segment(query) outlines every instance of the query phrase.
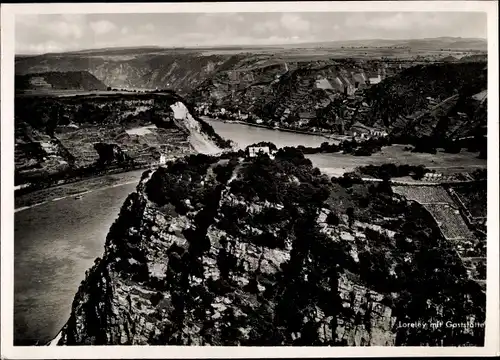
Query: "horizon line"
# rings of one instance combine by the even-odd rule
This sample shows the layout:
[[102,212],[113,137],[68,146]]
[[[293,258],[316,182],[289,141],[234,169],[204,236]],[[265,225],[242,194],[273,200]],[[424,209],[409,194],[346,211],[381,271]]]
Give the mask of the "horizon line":
[[67,54],[83,52],[99,51],[117,49],[145,49],[149,48],[164,49],[207,49],[219,47],[233,48],[236,47],[245,47],[249,48],[256,47],[292,46],[297,45],[328,43],[355,42],[370,41],[399,41],[424,40],[433,40],[446,38],[451,39],[479,40],[487,42],[487,38],[477,37],[444,36],[443,36],[438,36],[434,37],[414,38],[399,39],[389,38],[370,38],[358,39],[336,40],[324,40],[286,43],[262,44],[231,44],[233,45],[223,44],[197,45],[176,46],[160,45],[114,46],[110,46],[98,48],[84,48],[76,50],[62,51],[39,53],[14,53],[15,56],[38,56],[60,54]]

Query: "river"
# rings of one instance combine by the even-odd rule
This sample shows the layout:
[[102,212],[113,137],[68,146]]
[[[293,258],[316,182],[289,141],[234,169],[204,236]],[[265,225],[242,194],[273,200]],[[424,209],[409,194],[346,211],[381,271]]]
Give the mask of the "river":
[[78,200],[71,196],[61,200],[47,203],[15,213],[14,276],[14,341],[16,345],[33,344],[38,341],[42,344],[52,339],[68,319],[74,295],[87,270],[92,266],[95,258],[102,255],[107,232],[116,217],[127,195],[135,190],[136,184],[127,184],[101,190],[97,190],[84,195]]
[[206,122],[210,124],[219,135],[226,139],[229,139],[235,142],[240,148],[244,148],[249,145],[263,141],[273,143],[279,148],[287,146],[296,146],[301,145],[311,147],[318,147],[325,142],[333,142],[325,137],[318,135],[312,135],[296,133],[292,132],[275,130],[254,126],[237,123],[229,123],[218,120],[203,118]]

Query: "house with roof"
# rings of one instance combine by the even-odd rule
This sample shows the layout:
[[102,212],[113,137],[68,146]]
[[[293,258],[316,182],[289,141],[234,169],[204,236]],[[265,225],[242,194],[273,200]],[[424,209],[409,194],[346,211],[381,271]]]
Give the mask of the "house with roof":
[[274,159],[274,155],[276,152],[276,150],[272,150],[269,146],[248,146],[246,150],[246,156],[249,158],[254,158],[260,155],[265,154],[269,157],[269,158]]
[[346,95],[353,95],[356,89],[352,83],[344,76],[338,76],[335,78],[330,82],[333,88],[342,93]]
[[372,85],[380,83],[382,81],[382,77],[380,73],[381,72],[376,72],[378,73],[370,73],[368,79],[369,84]]
[[362,89],[366,88],[367,83],[367,79],[364,73],[359,72],[361,73],[354,73],[353,72],[352,77],[354,84],[354,88],[357,89]]
[[349,131],[352,136],[358,136],[363,138],[371,134],[372,128],[369,127],[357,121],[351,126],[350,131]]

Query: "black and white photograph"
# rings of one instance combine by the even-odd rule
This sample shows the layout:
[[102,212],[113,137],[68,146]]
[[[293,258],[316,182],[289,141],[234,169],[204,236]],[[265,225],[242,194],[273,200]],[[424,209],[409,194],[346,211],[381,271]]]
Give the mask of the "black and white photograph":
[[[2,313],[2,354],[17,359],[40,350],[83,356],[75,346],[128,345],[166,345],[195,348],[246,347],[234,357],[250,356],[252,349],[289,347],[288,357],[305,346],[331,356],[350,349],[374,347],[378,349],[427,348],[427,352],[464,349],[464,354],[498,354],[498,34],[490,31],[498,20],[498,3],[489,2],[442,7],[438,1],[417,5],[353,3],[319,9],[272,3],[250,4],[171,4],[155,11],[153,5],[85,4],[60,7],[54,4],[2,8],[2,25],[9,21],[11,32],[2,27]],[[10,37],[10,74],[6,71],[6,38]],[[132,346],[138,356],[150,349]],[[8,96],[3,82],[13,85]]]

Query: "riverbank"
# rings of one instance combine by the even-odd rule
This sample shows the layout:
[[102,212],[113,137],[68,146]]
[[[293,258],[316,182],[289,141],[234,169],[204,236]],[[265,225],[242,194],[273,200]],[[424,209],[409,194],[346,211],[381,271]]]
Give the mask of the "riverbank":
[[16,213],[33,207],[42,205],[52,201],[58,201],[69,197],[83,195],[95,191],[138,182],[143,173],[147,168],[137,170],[111,174],[84,179],[76,180],[63,184],[45,188],[19,195],[17,190],[14,197],[15,211]]
[[29,193],[52,188],[63,185],[74,183],[104,176],[125,173],[137,170],[145,170],[155,164],[144,162],[140,162],[132,165],[107,167],[102,169],[93,168],[79,169],[76,170],[77,174],[65,173],[57,173],[47,179],[48,178],[38,178],[30,179],[30,182],[17,185],[14,188],[16,196],[22,196]]

